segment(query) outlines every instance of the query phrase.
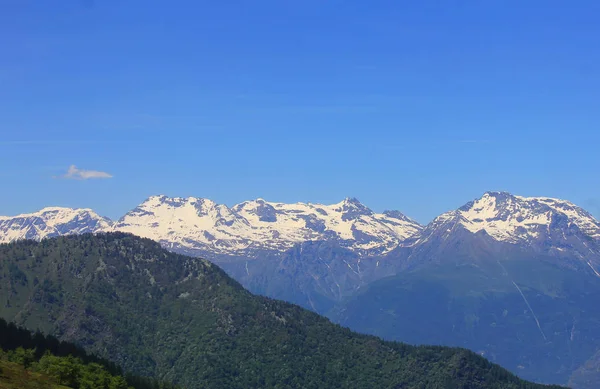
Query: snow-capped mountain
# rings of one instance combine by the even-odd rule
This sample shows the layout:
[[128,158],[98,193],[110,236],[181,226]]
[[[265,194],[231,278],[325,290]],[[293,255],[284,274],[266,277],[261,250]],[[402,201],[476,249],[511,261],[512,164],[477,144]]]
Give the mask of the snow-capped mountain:
[[0,243],[5,243],[21,239],[32,239],[37,240],[57,236],[72,234],[78,234],[108,230],[112,227],[112,222],[108,219],[100,216],[90,209],[76,209],[57,207],[48,207],[34,213],[24,214],[12,217],[0,216]]
[[474,232],[484,230],[496,239],[516,243],[538,238],[546,233],[552,228],[577,228],[585,234],[595,239],[600,238],[600,225],[591,214],[567,201],[541,197],[528,197],[514,196],[505,192],[488,192],[482,197],[465,205],[458,210],[459,214],[467,220],[465,227]]
[[379,215],[355,199],[348,198],[338,204],[328,205],[305,203],[290,204],[269,202],[262,199],[243,202],[230,208],[208,199],[196,198],[170,198],[166,196],[153,196],[115,222],[100,216],[88,209],[46,208],[38,212],[10,217],[0,217],[0,242],[8,242],[19,239],[40,239],[61,235],[93,232],[122,231],[159,241],[166,247],[174,250],[206,256],[233,255],[252,256],[261,251],[284,251],[299,243],[310,241],[335,240],[341,245],[361,254],[379,254],[388,252],[405,239],[418,233],[422,226],[397,211],[387,211]]
[[46,208],[38,212],[10,217],[0,217],[0,242],[8,242],[18,239],[39,239],[60,235],[90,232],[117,231],[127,232],[158,241],[169,249],[211,257],[222,255],[252,257],[263,251],[284,251],[300,243],[310,241],[332,241],[361,255],[384,255],[399,246],[418,247],[433,241],[442,242],[453,236],[455,240],[471,234],[485,235],[494,241],[534,248],[539,251],[566,252],[584,258],[588,252],[597,253],[600,246],[600,223],[586,211],[567,201],[542,197],[522,197],[503,192],[487,192],[481,198],[471,201],[458,209],[442,214],[424,228],[398,211],[375,213],[356,199],[348,198],[339,203],[330,205],[307,203],[286,204],[259,199],[243,202],[231,207],[203,198],[172,198],[165,196],[153,196],[115,222],[100,216],[90,209]]
[[247,255],[264,250],[283,251],[302,241],[337,240],[349,248],[358,252],[381,253],[391,250],[405,239],[418,233],[422,228],[419,224],[396,211],[377,214],[355,199],[348,199],[333,205],[302,203],[291,204],[268,202],[262,199],[243,202],[230,208],[207,199],[195,198],[171,198],[164,196],[153,196],[123,217],[112,227],[116,230],[131,233],[156,240],[173,249],[191,252],[197,251],[217,255]]
[[423,253],[429,253],[429,257],[439,256],[440,248],[452,247],[455,252],[457,245],[468,245],[470,249],[486,247],[490,251],[494,251],[494,242],[508,244],[539,253],[543,253],[558,257],[566,256],[590,267],[595,272],[600,264],[600,224],[593,216],[583,209],[567,201],[543,197],[527,197],[517,196],[504,192],[487,192],[481,198],[471,201],[458,209],[442,214],[424,228],[423,232],[405,245],[413,247],[412,257],[423,257]]
[[583,382],[582,388],[595,388],[594,375],[597,371],[600,339],[597,323],[600,317],[596,302],[600,296],[600,224],[589,213],[567,201],[540,197],[522,197],[503,192],[489,192],[459,208],[438,216],[417,237],[407,240],[379,262],[395,267],[393,276],[369,282],[367,287],[338,301],[329,316],[332,320],[357,331],[414,344],[435,344],[464,347],[482,354],[512,371],[530,379],[544,382],[565,383]]

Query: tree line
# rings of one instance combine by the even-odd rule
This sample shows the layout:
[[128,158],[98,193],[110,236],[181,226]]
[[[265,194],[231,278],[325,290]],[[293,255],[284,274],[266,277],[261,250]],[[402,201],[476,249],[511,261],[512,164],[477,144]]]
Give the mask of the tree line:
[[177,386],[151,378],[124,373],[121,367],[106,359],[88,353],[82,348],[70,342],[60,341],[55,337],[37,332],[33,332],[0,318],[0,359],[20,364],[26,369],[43,373],[54,379],[57,384],[64,385],[76,389],[180,389]]

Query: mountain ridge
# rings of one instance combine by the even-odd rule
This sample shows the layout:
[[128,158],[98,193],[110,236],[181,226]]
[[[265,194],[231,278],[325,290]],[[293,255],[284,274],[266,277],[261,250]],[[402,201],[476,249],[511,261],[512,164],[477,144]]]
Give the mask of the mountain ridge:
[[90,232],[97,232],[109,229],[112,224],[112,220],[101,216],[91,209],[87,208],[45,207],[38,211],[14,216],[0,216],[0,243],[7,243],[14,240],[23,239],[39,239],[56,236],[72,234],[78,234]]
[[[423,226],[398,211],[374,212],[354,198],[346,198],[341,202],[329,205],[310,203],[296,203],[292,204],[269,202],[262,199],[247,201],[228,207],[208,199],[193,197],[170,197],[159,195],[150,197],[116,221],[100,216],[89,209],[80,209],[49,207],[34,213],[0,217],[0,242],[7,242],[18,239],[40,239],[72,233],[122,231],[153,239],[172,249],[177,248],[182,251],[252,256],[262,250],[284,251],[297,243],[319,240],[338,240],[351,249],[361,253],[383,253],[391,250],[401,241],[417,233]],[[57,209],[74,214],[86,213],[99,222],[90,226],[86,231],[75,228],[71,231],[41,231],[37,229],[20,233],[10,232],[20,226],[14,222],[21,219],[25,225],[28,219],[47,217],[52,220],[49,212]]]
[[[336,239],[352,243],[346,246],[359,252],[385,253],[406,241],[417,238],[431,226],[457,215],[463,216],[462,225],[472,232],[484,231],[496,239],[512,243],[524,243],[540,234],[539,227],[561,222],[559,217],[566,217],[568,222],[596,241],[600,239],[600,223],[587,211],[566,200],[543,197],[526,197],[514,195],[507,192],[490,191],[456,209],[442,214],[424,226],[395,210],[387,210],[381,213],[374,212],[355,198],[347,198],[335,204],[269,202],[260,198],[239,203],[229,207],[206,198],[190,197],[170,197],[163,195],[151,196],[136,207],[115,221],[99,215],[88,208],[47,207],[35,212],[11,216],[0,216],[0,243],[18,239],[36,239],[72,233],[65,229],[45,232],[37,230],[19,234],[8,232],[16,230],[17,224],[8,229],[3,224],[33,218],[53,222],[52,226],[69,221],[77,216],[87,216],[92,223],[84,229],[71,228],[73,233],[122,231],[129,232],[163,242],[178,243],[184,247],[195,249],[190,240],[196,239],[214,251],[229,254],[239,254],[245,251],[252,251],[251,241],[264,240],[262,249],[283,250],[303,241]],[[368,235],[367,243],[361,243],[361,236]],[[216,235],[222,235],[221,245],[213,243],[220,240]],[[194,236],[190,231],[202,232]],[[152,234],[148,230],[159,231]]]

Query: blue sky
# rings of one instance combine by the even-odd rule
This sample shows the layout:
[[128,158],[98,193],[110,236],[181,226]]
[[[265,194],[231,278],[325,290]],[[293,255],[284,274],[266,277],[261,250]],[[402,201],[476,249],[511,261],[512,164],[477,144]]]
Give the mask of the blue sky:
[[[51,205],[90,207],[109,217],[118,217],[153,194],[206,197],[227,205],[258,197],[272,201],[333,203],[352,195],[375,210],[398,209],[424,223],[440,213],[455,208],[489,190],[505,190],[526,196],[540,195],[570,199],[600,217],[600,24],[600,2],[547,0],[429,1],[286,0],[153,2],[133,0],[67,0],[56,2],[0,0],[0,214],[11,215]],[[109,173],[112,178],[78,180],[59,178],[76,164],[75,178],[84,170]]]

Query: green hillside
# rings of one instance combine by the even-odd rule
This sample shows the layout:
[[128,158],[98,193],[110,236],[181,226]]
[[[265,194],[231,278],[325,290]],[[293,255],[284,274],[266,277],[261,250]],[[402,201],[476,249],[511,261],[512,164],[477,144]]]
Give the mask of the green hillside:
[[135,389],[128,385],[123,377],[110,375],[100,364],[85,364],[79,359],[71,357],[57,357],[50,354],[43,355],[39,361],[33,360],[35,350],[25,350],[21,348],[12,352],[4,352],[0,350],[0,388],[7,389],[56,389],[63,388],[86,389]]
[[0,388],[57,388],[68,387],[76,389],[179,389],[177,386],[150,378],[142,377],[129,374],[124,375],[122,369],[112,362],[88,353],[77,345],[67,342],[61,341],[50,335],[44,335],[38,332],[34,333],[0,319]]
[[4,360],[0,359],[0,388],[5,389],[66,389],[70,387],[57,384],[54,382],[53,378],[43,373],[35,372],[25,369],[22,365]]
[[438,347],[417,347],[382,341],[375,337],[356,334],[298,306],[250,294],[221,270],[207,261],[169,253],[152,241],[120,233],[116,234],[70,236],[39,242],[24,241],[0,246],[0,315],[30,329],[39,329],[65,340],[76,342],[88,350],[118,363],[126,370],[180,384],[187,388],[523,388],[539,388],[543,386],[525,382],[500,367],[465,349]]

